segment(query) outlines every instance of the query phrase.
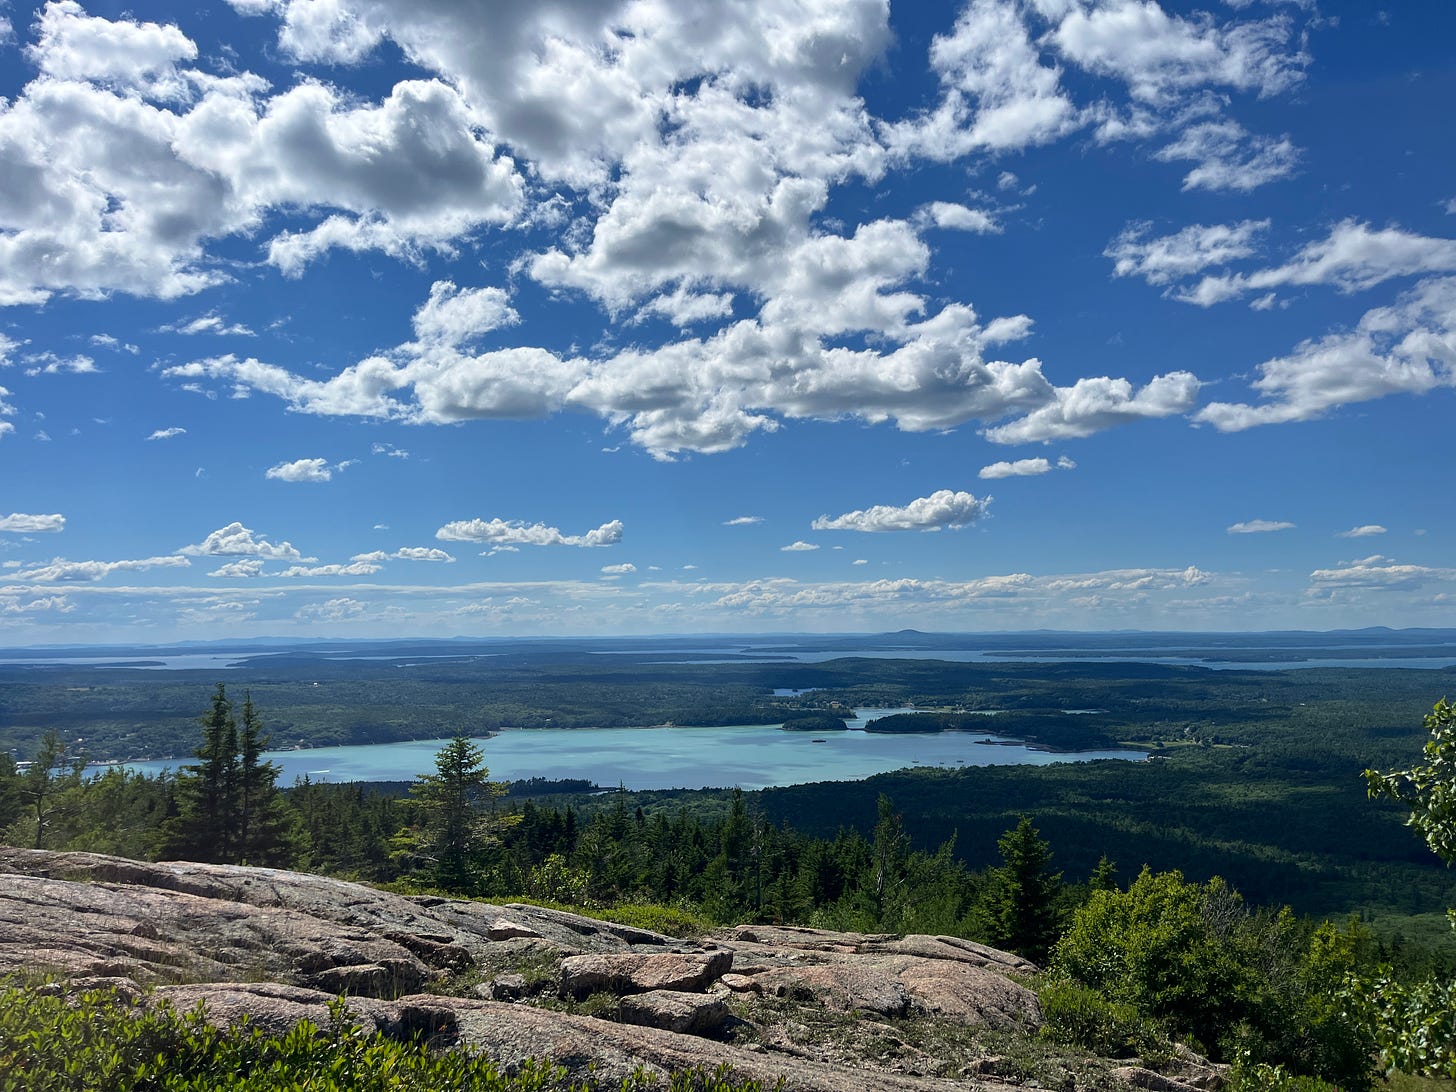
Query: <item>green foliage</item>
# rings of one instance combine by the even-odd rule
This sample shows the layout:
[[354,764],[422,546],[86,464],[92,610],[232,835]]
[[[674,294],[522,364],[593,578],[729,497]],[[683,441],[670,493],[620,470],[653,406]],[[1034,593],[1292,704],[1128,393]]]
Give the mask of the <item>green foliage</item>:
[[490,780],[481,749],[465,736],[457,735],[435,755],[436,774],[421,774],[409,792],[421,811],[420,827],[402,832],[395,841],[399,852],[415,859],[432,877],[438,887],[448,892],[469,893],[479,890],[485,850],[497,825],[482,810],[483,803],[505,794],[505,786]]
[[1225,1092],[1342,1092],[1340,1087],[1316,1077],[1292,1074],[1282,1065],[1251,1061],[1244,1055],[1235,1060],[1229,1071],[1227,1083],[1222,1086]]
[[1042,1034],[1053,1041],[1078,1048],[1107,1058],[1146,1057],[1171,1053],[1173,1046],[1155,1022],[1142,1014],[1134,1004],[1110,1000],[1101,993],[1063,975],[1048,975],[1036,986],[1044,1018]]
[[1374,1033],[1382,1066],[1389,1072],[1456,1079],[1456,982],[1431,978],[1412,984],[1396,980],[1385,967],[1369,977],[1352,976],[1340,998],[1357,1012]]
[[[1392,1071],[1456,1078],[1456,981],[1432,977],[1415,984],[1402,983],[1383,968],[1372,979],[1351,982],[1349,998],[1361,1006],[1377,1037],[1382,1062]],[[1443,698],[1423,721],[1431,736],[1423,748],[1426,764],[1391,773],[1365,772],[1370,796],[1387,796],[1409,807],[1408,825],[1417,831],[1437,855],[1448,864],[1456,863],[1456,710]],[[1451,924],[1456,928],[1456,910],[1450,911]]]
[[1406,822],[1424,838],[1432,851],[1448,864],[1456,863],[1456,708],[1443,698],[1423,721],[1430,735],[1422,750],[1427,764],[1388,773],[1366,770],[1365,775],[1370,796],[1390,798],[1403,804],[1410,810]]
[[80,785],[86,758],[75,753],[53,728],[45,733],[27,770],[15,777],[11,791],[18,806],[19,815],[4,833],[6,839],[15,843],[25,842],[36,849],[53,848],[60,844],[59,836],[76,788]]
[[[598,1092],[600,1082],[570,1083],[559,1068],[529,1061],[504,1074],[490,1061],[465,1049],[433,1050],[428,1033],[404,1041],[366,1032],[355,1023],[342,999],[334,1003],[325,1028],[304,1021],[276,1038],[244,1024],[222,1029],[207,1024],[202,1008],[181,1015],[165,1005],[136,1010],[104,990],[67,999],[57,987],[15,980],[0,983],[0,1092],[300,1092],[566,1092]],[[641,1071],[615,1086],[625,1092],[763,1092],[759,1082],[740,1080],[728,1066],[680,1071],[663,1080]]]
[[1044,963],[1059,932],[1056,901],[1060,886],[1060,874],[1050,871],[1051,849],[1027,816],[1021,816],[1015,828],[1006,832],[997,842],[1003,863],[992,871],[983,912],[988,923],[990,942],[1039,963]]
[[1339,984],[1354,970],[1362,935],[1355,927],[1343,931],[1325,923],[1307,936],[1290,913],[1249,913],[1238,894],[1217,879],[1201,885],[1188,883],[1178,872],[1155,874],[1145,868],[1126,892],[1097,890],[1078,912],[1055,949],[1054,965],[1061,973],[1165,1025],[1176,1036],[1189,1037],[1214,1056],[1285,1065],[1293,1071],[1338,1082],[1347,1089],[1368,1089],[1374,1044],[1366,1023],[1338,999]]
[[224,684],[217,683],[209,711],[201,717],[202,739],[195,753],[198,762],[184,766],[174,781],[178,812],[163,823],[159,843],[161,856],[203,861],[277,866],[290,864],[299,853],[301,837],[294,813],[286,807],[276,788],[277,768],[260,757],[268,742],[248,692],[242,710],[242,735]]

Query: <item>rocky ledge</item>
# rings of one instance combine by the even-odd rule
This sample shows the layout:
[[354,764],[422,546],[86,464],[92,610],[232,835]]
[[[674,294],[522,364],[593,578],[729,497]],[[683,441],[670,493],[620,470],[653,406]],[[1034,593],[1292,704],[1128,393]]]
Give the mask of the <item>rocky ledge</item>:
[[1134,1064],[1068,1055],[1042,1042],[1037,996],[1017,979],[1037,969],[1014,955],[951,937],[867,935],[773,926],[744,926],[690,941],[545,908],[399,895],[366,886],[288,871],[179,862],[147,863],[85,853],[53,853],[0,847],[0,975],[20,971],[54,974],[74,989],[109,987],[140,1004],[203,1005],[210,1019],[223,1024],[244,1018],[279,1033],[305,1019],[326,1027],[328,1002],[343,994],[360,1025],[392,1036],[428,1033],[443,1045],[467,1045],[510,1067],[530,1058],[549,1060],[576,1076],[617,1081],[639,1068],[660,1072],[729,1063],[738,1075],[809,1092],[862,1090],[1157,1089],[1179,1092],[1219,1087],[1220,1072],[1190,1053],[1160,1074]]

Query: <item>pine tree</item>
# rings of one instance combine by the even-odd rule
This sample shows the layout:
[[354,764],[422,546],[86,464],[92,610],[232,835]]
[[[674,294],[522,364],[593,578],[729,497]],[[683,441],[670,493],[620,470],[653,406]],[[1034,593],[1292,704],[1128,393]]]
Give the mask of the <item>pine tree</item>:
[[876,928],[890,929],[896,926],[902,908],[908,852],[908,839],[904,832],[902,816],[895,812],[892,798],[881,792],[877,799],[877,819],[872,841],[872,867],[868,885],[872,900],[872,911]]
[[405,838],[408,850],[421,853],[429,864],[435,884],[446,891],[465,892],[474,888],[490,833],[489,824],[479,809],[486,800],[504,794],[505,786],[490,781],[480,748],[463,735],[457,735],[435,756],[436,774],[420,774],[409,792],[425,813],[421,830]]
[[67,790],[80,785],[85,762],[83,757],[67,755],[68,746],[52,728],[45,735],[28,769],[18,777],[17,797],[25,803],[25,812],[34,829],[34,849],[44,848],[48,830],[52,828],[57,799]]
[[249,693],[242,708],[242,737],[223,683],[218,683],[209,710],[201,719],[203,739],[195,754],[199,762],[184,766],[176,779],[177,813],[164,823],[159,846],[163,856],[217,863],[291,864],[303,838],[298,818],[276,790],[277,767],[260,759],[268,743]]
[[1103,853],[1089,878],[1088,885],[1093,890],[1117,890],[1116,874],[1117,870],[1115,863]]
[[1057,936],[1058,919],[1055,903],[1060,884],[1060,874],[1050,872],[1051,853],[1049,844],[1041,838],[1029,817],[1022,815],[1016,828],[1005,833],[997,842],[1004,864],[993,870],[985,909],[992,943],[1039,963],[1044,963]]

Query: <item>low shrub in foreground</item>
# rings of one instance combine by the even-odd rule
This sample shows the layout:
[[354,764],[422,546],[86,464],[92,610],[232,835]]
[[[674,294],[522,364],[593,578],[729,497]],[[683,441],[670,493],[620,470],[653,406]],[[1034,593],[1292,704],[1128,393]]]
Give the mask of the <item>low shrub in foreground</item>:
[[[201,1008],[182,1015],[164,1004],[147,1009],[133,1007],[104,990],[67,998],[58,988],[13,981],[0,985],[0,1092],[345,1092],[600,1092],[602,1085],[570,1083],[559,1068],[530,1062],[509,1076],[483,1057],[465,1049],[431,1050],[424,1042],[396,1040],[362,1030],[353,1022],[342,1000],[334,1004],[327,1028],[304,1021],[279,1038],[242,1024],[222,1030],[207,1024]],[[665,1082],[640,1072],[617,1086],[624,1092],[764,1092],[758,1082],[737,1080],[728,1068],[679,1072]]]

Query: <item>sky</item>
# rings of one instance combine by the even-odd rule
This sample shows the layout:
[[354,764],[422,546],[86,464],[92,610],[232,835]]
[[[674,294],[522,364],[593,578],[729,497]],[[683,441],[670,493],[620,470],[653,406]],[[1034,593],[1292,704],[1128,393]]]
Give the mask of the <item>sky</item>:
[[984,0],[894,5],[878,0],[240,0],[209,4],[0,2],[0,646],[210,639],[1040,629],[1264,630],[1456,625],[1452,418],[1456,346],[1456,5],[1444,0]]

